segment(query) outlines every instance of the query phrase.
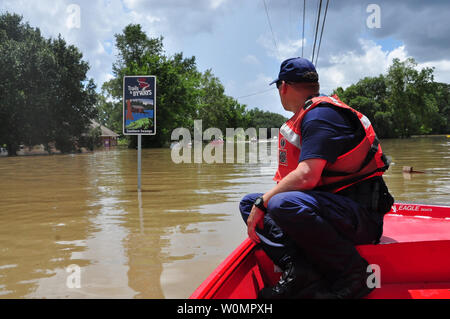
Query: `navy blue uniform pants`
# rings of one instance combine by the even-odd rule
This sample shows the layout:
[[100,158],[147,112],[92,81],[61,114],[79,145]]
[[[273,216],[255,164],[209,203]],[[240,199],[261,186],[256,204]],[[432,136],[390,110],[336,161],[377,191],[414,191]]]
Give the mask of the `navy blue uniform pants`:
[[[355,245],[377,243],[381,236],[383,223],[383,216],[372,213],[351,199],[337,194],[319,191],[294,191],[277,194],[270,199],[264,219],[264,229],[256,229],[261,241],[262,248],[276,264],[281,265],[293,254],[298,253],[326,277],[331,280],[335,280],[346,273],[353,264],[360,263],[362,258],[356,250]],[[240,203],[240,211],[243,218],[246,223],[255,199],[263,194],[255,193],[244,196]]]

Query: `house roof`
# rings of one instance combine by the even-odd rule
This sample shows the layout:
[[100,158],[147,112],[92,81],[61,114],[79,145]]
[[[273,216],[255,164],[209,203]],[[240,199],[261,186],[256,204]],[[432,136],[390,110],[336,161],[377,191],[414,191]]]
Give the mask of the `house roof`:
[[93,128],[97,128],[96,127],[100,126],[101,132],[101,136],[106,136],[119,137],[119,134],[118,134],[106,127],[93,120],[91,120],[91,125],[89,125]]

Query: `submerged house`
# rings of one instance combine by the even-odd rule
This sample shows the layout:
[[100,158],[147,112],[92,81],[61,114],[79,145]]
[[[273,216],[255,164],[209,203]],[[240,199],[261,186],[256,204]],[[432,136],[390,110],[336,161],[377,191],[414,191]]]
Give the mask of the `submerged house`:
[[116,146],[119,135],[108,128],[104,126],[93,120],[91,120],[91,128],[95,128],[100,126],[101,132],[101,137],[103,146],[106,147]]

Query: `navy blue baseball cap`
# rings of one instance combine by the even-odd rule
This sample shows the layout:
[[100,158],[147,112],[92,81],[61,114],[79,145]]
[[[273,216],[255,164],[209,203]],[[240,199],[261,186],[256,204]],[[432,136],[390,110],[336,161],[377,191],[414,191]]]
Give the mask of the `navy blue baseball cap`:
[[313,64],[308,60],[304,58],[298,57],[296,58],[291,58],[283,61],[280,67],[280,71],[277,79],[276,79],[269,84],[270,86],[280,80],[282,81],[295,82],[318,82],[318,77],[305,77],[306,74],[310,72],[315,72],[317,75],[317,72]]

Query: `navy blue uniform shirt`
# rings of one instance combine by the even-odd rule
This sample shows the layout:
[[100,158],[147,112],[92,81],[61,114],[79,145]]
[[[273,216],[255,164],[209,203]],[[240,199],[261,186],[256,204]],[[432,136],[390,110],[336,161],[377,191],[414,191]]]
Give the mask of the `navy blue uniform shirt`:
[[301,126],[301,133],[302,139],[301,152],[299,162],[313,158],[319,158],[324,159],[331,163],[335,162],[338,157],[352,149],[360,143],[364,135],[360,125],[346,111],[327,103],[323,103],[308,112],[303,119]]

